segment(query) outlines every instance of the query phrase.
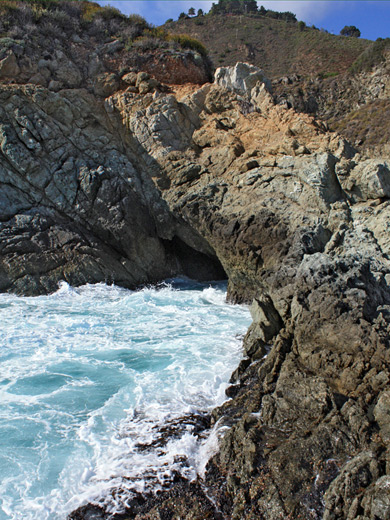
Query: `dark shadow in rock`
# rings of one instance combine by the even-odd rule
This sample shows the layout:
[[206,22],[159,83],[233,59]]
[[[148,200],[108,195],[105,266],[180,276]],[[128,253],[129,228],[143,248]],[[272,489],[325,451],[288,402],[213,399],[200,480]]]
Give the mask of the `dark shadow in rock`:
[[224,280],[228,278],[224,270],[222,265],[216,256],[212,257],[205,254],[194,249],[188,245],[178,237],[176,236],[171,240],[165,240],[164,243],[166,250],[178,259],[182,273],[190,278],[201,281],[212,280]]

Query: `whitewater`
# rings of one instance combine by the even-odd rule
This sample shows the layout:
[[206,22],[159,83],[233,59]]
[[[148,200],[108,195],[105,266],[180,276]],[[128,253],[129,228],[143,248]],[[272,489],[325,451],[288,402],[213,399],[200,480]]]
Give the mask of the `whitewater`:
[[190,480],[203,474],[207,460],[215,452],[222,429],[215,428],[199,435],[194,418],[201,416],[224,401],[229,378],[241,357],[242,336],[251,322],[248,307],[226,304],[226,284],[221,282],[203,284],[177,278],[159,286],[136,291],[100,284],[73,288],[63,282],[56,293],[48,296],[22,297],[0,294],[1,349],[0,357],[0,520],[64,520],[71,511],[88,502],[102,505],[110,512],[121,512],[134,492],[163,489],[177,471]]

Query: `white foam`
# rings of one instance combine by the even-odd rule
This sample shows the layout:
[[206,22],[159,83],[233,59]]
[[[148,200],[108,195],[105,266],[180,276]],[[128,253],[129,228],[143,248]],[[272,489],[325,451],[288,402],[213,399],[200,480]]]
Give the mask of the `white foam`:
[[91,501],[103,504],[109,512],[122,511],[133,491],[163,488],[177,471],[191,479],[204,472],[208,459],[215,451],[221,430],[214,429],[207,440],[196,436],[192,419],[182,422],[180,433],[161,444],[162,429],[184,415],[207,411],[224,401],[227,382],[241,355],[237,334],[243,334],[251,321],[247,308],[225,304],[225,288],[220,284],[199,284],[186,280],[171,280],[157,289],[146,288],[141,291],[131,291],[103,284],[89,285],[76,289],[63,282],[54,295],[26,298],[0,294],[0,316],[5,336],[1,357],[0,404],[0,434],[8,443],[0,453],[0,463],[4,462],[4,473],[0,488],[0,520],[60,520],[81,504]]

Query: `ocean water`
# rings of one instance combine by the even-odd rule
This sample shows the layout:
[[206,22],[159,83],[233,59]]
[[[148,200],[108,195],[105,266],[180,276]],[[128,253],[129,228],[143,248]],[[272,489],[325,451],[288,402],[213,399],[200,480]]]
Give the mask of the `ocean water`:
[[[226,286],[222,283],[202,284],[185,280],[173,280],[159,287],[133,291],[103,284],[89,285],[75,289],[65,283],[52,295],[31,298],[0,294],[0,520],[63,520],[72,510],[89,501],[101,504],[110,512],[122,511],[132,492],[165,487],[176,470],[191,479],[202,473],[209,457],[215,451],[220,430],[216,427],[206,435],[198,436],[192,415],[202,413],[223,402],[228,381],[241,356],[241,339],[250,323],[248,307],[230,305],[225,302]],[[164,427],[177,433],[164,440]]]

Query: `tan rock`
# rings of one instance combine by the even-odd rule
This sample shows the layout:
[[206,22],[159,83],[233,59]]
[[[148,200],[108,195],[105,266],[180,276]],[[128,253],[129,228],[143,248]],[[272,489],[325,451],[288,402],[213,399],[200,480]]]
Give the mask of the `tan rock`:
[[125,82],[127,84],[131,86],[135,86],[137,81],[137,73],[133,72],[130,72],[122,76],[121,80]]

